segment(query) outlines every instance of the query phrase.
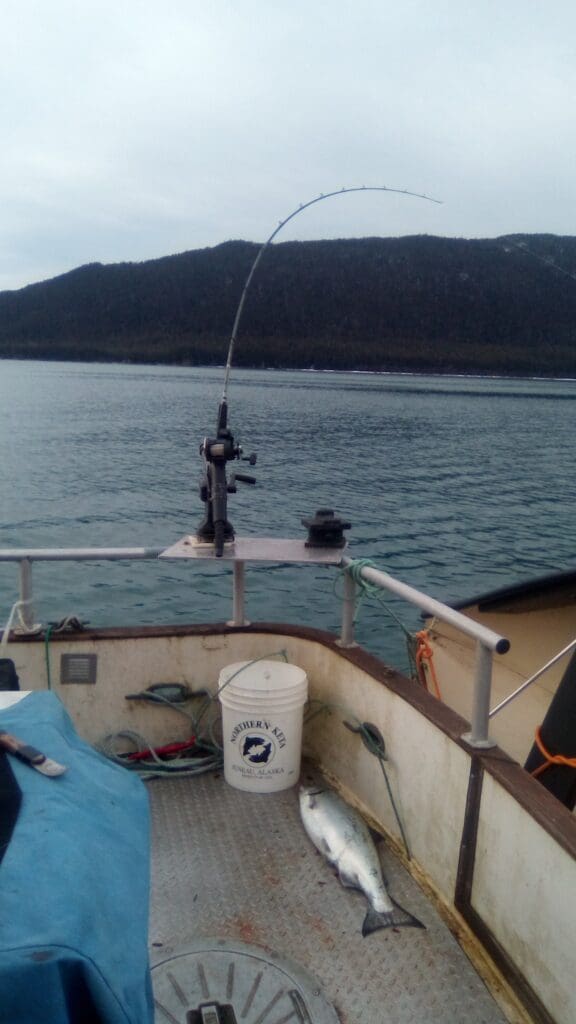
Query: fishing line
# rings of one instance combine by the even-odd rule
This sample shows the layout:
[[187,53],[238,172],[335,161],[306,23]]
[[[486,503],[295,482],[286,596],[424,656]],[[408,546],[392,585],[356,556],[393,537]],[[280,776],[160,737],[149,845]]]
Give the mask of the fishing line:
[[250,269],[241,295],[232,330],[225,370],[222,402],[226,403],[233,356],[241,318],[248,291],[255,272],[265,251],[285,225],[298,215],[311,206],[330,198],[340,195],[356,192],[378,191],[400,194],[429,201],[440,205],[442,201],[424,194],[414,192],[404,189],[385,186],[353,186],[346,187],[327,193],[322,193],[318,196],[300,205],[281,221],[268,238],[260,247]]

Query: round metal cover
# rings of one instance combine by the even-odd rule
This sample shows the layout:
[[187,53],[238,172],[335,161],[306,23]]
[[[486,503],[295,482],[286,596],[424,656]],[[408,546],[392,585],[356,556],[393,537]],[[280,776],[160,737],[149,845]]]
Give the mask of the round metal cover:
[[317,981],[300,966],[284,958],[255,947],[218,940],[205,940],[157,964],[152,971],[155,1006],[155,1024],[289,1024],[339,1024],[339,1019],[334,1009],[324,998]]

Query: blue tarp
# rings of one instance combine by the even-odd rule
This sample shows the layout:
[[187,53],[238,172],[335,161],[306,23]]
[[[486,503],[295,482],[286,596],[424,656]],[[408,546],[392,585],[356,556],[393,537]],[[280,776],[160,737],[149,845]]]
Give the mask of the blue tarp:
[[11,757],[11,763],[23,795],[21,811],[8,849],[0,866],[0,1020],[9,1024],[152,1024],[153,1008],[147,950],[149,893],[149,814],[147,793],[141,781],[97,753],[79,738],[65,709],[52,693],[33,693],[0,714],[0,727],[40,749],[49,757],[69,767],[65,775],[50,779]]

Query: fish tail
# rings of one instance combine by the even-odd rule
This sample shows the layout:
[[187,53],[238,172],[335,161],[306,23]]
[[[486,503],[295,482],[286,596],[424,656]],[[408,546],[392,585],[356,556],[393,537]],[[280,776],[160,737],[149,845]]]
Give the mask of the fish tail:
[[368,910],[362,926],[362,935],[364,937],[378,930],[393,927],[410,927],[425,928],[425,925],[413,915],[407,911],[392,899],[393,908],[390,912],[379,912],[370,907]]

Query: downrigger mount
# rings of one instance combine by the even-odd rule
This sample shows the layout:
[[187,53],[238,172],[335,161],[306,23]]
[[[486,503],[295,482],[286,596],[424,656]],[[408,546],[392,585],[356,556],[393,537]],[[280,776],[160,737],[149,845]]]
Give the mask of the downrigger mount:
[[234,541],[234,531],[227,515],[227,495],[237,491],[236,483],[240,482],[255,486],[256,480],[254,476],[238,472],[233,473],[228,481],[226,468],[227,463],[235,459],[248,462],[252,467],[256,464],[257,456],[254,452],[245,457],[241,446],[236,444],[227,423],[227,402],[224,397],[219,405],[216,434],[215,438],[205,438],[199,448],[204,460],[204,470],[200,483],[200,496],[205,506],[205,514],[196,532],[196,536],[199,543],[213,544],[216,557],[222,557],[225,544]]

